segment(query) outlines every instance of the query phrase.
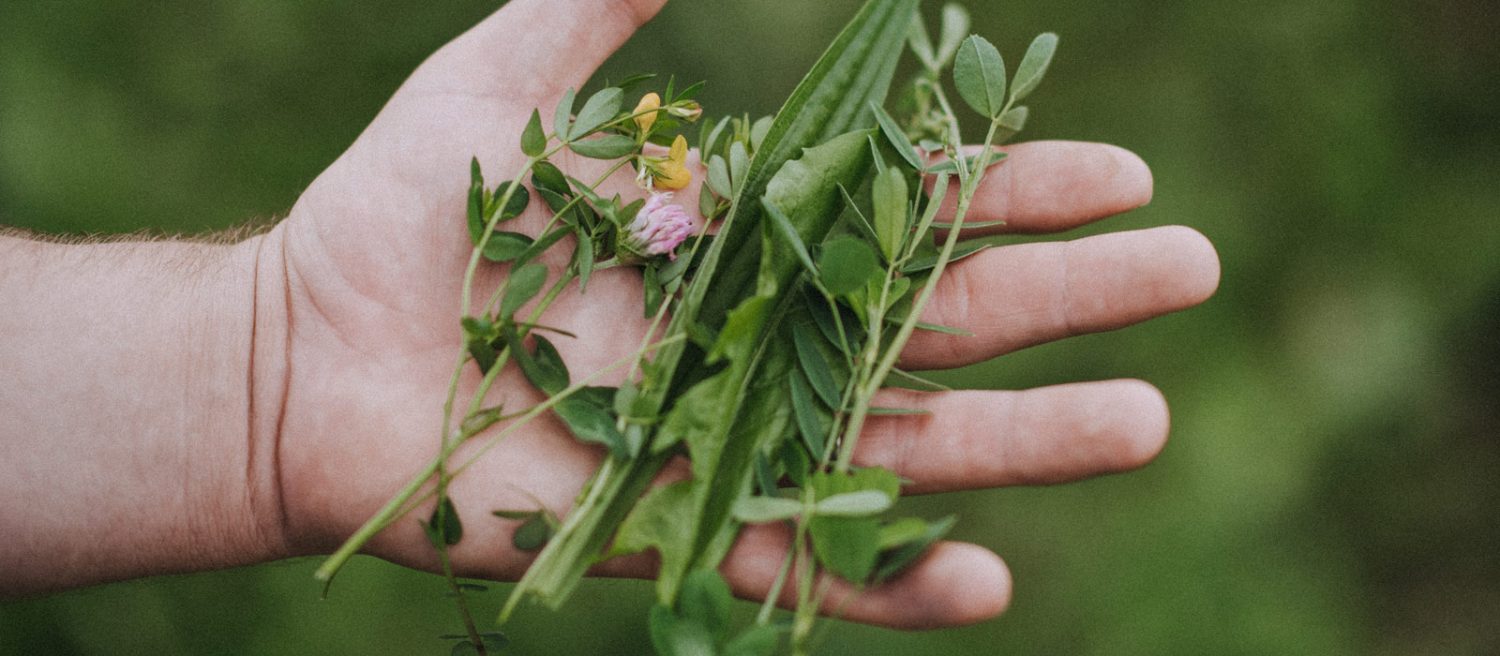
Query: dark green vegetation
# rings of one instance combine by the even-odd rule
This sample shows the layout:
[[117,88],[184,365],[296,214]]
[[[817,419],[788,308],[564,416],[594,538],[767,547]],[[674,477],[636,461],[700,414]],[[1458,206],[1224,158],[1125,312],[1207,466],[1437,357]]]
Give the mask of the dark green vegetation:
[[[910,635],[854,626],[835,627],[831,638],[847,653],[1487,653],[1500,647],[1500,568],[1494,508],[1500,505],[1499,397],[1500,231],[1496,226],[1500,96],[1496,12],[1482,3],[1330,2],[969,3],[975,24],[1014,63],[1032,34],[1051,29],[1064,38],[1026,137],[1113,141],[1141,153],[1157,173],[1154,205],[1105,225],[1114,230],[1181,222],[1201,229],[1219,246],[1225,271],[1221,293],[1201,309],[1121,332],[1032,349],[949,377],[976,386],[1011,388],[1116,376],[1143,377],[1161,386],[1174,406],[1173,440],[1156,464],[1138,474],[1054,489],[1002,491],[900,502],[903,515],[962,515],[952,534],[1000,550],[1016,572],[1016,600],[1006,618],[969,629]],[[0,3],[0,222],[54,231],[211,230],[286,211],[302,187],[348,144],[420,58],[489,11],[489,3],[455,2],[436,12],[397,3],[111,3]],[[111,586],[0,607],[0,653],[440,653],[434,634],[456,628],[439,579],[357,560],[328,601],[319,601],[311,561]],[[625,48],[605,73],[616,78],[641,69],[711,81],[700,98],[714,111],[773,112],[858,3],[696,0],[670,7]],[[562,614],[519,611],[513,653],[640,653],[646,650],[649,583],[587,582]],[[485,612],[498,608],[506,585],[478,598]]]

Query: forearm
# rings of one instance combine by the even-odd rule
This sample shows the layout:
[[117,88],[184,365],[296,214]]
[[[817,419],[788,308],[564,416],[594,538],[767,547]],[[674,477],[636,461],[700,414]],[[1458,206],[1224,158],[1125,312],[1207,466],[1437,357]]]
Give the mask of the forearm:
[[139,576],[237,565],[281,556],[273,448],[255,448],[251,369],[259,237],[231,246],[181,242],[51,244],[0,235],[0,507],[0,596],[12,596]]

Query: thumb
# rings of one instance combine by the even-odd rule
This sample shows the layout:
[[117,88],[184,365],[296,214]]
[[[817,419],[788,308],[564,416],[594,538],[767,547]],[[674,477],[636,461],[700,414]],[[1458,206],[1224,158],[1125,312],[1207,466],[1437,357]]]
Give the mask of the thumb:
[[569,87],[578,88],[591,76],[598,66],[659,11],[667,0],[514,0],[436,52],[413,77],[429,78],[422,81],[450,88],[454,85],[473,91],[503,92],[510,97],[521,92],[551,96]]

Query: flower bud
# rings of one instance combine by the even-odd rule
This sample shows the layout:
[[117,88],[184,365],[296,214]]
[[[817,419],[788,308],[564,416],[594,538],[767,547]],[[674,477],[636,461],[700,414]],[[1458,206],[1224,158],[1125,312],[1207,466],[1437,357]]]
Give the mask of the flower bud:
[[684,119],[690,122],[696,121],[702,114],[702,108],[700,104],[695,101],[689,100],[685,100],[673,104],[666,109],[670,115]]
[[648,132],[657,118],[656,110],[661,106],[660,96],[654,92],[649,92],[642,96],[633,112],[635,122],[641,132]]
[[627,251],[642,257],[665,255],[675,261],[675,249],[693,233],[695,228],[692,218],[680,205],[671,203],[672,193],[653,193],[637,213],[634,219],[625,229],[621,246]]

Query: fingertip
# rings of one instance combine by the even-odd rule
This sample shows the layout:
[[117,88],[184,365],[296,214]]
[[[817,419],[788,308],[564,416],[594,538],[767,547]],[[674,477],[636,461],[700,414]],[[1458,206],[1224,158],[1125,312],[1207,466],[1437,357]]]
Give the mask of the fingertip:
[[1222,270],[1217,250],[1209,239],[1199,231],[1186,226],[1173,225],[1159,228],[1171,242],[1170,248],[1179,255],[1177,259],[1185,283],[1182,287],[1184,307],[1196,306],[1206,301],[1215,294],[1221,281]]
[[1142,467],[1154,460],[1165,447],[1170,431],[1170,414],[1166,398],[1158,388],[1148,382],[1137,379],[1124,379],[1113,382],[1116,388],[1113,398],[1118,415],[1113,449],[1115,453],[1114,461],[1121,470],[1130,470]]
[[1114,182],[1111,186],[1121,195],[1120,204],[1123,209],[1132,209],[1141,207],[1150,203],[1154,194],[1154,176],[1148,164],[1137,154],[1124,148],[1109,144],[1102,144],[1112,161],[1115,168]]
[[943,574],[948,588],[954,590],[968,589],[974,593],[957,601],[950,610],[949,620],[952,625],[967,625],[997,617],[1008,609],[1012,599],[1013,583],[1009,568],[997,554],[981,546],[969,543],[950,542],[939,545],[935,551],[948,554]]

